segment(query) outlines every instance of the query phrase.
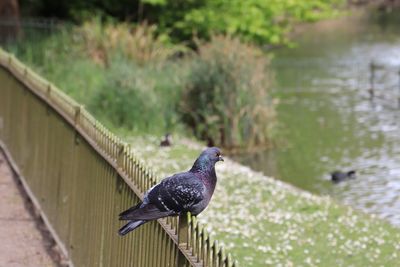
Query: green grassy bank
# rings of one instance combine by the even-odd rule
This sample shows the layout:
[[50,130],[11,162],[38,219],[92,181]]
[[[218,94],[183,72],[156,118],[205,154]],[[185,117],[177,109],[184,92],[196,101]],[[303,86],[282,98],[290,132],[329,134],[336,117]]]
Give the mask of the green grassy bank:
[[[400,261],[400,230],[379,219],[339,204],[328,197],[320,197],[298,189],[269,177],[228,159],[224,162],[217,164],[218,185],[210,205],[199,217],[200,221],[206,223],[214,237],[221,241],[239,262],[241,266],[397,266]],[[126,140],[131,143],[138,156],[161,177],[189,169],[203,147],[196,142],[177,137],[174,139],[175,145],[170,148],[159,148],[159,138],[151,137],[130,137]]]

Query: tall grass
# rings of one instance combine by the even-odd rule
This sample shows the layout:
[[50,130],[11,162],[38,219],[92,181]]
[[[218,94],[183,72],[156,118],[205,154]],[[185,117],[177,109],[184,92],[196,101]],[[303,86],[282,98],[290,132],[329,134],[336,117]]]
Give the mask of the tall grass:
[[80,37],[83,42],[83,46],[88,54],[98,63],[103,64],[107,64],[116,50],[126,58],[135,62],[141,65],[156,61],[163,61],[180,51],[186,48],[180,45],[172,45],[167,35],[163,34],[157,36],[157,26],[144,23],[137,25],[126,23],[114,23],[110,22],[106,23],[101,22],[100,17],[86,22],[74,32]]
[[120,59],[112,62],[105,75],[105,81],[97,90],[90,102],[90,108],[97,116],[110,122],[117,127],[124,127],[137,132],[153,133],[161,134],[179,127],[179,118],[177,112],[177,107],[181,95],[184,73],[182,73],[178,63],[170,62],[156,65],[150,64],[142,66],[125,59]]
[[184,122],[191,127],[197,137],[208,140],[210,144],[218,145],[228,148],[235,149],[244,147],[248,148],[267,144],[273,127],[275,114],[273,101],[268,97],[268,89],[270,85],[271,75],[269,69],[269,59],[255,46],[241,42],[238,38],[227,36],[213,36],[210,42],[198,44],[198,54],[194,56],[183,100],[181,106]]

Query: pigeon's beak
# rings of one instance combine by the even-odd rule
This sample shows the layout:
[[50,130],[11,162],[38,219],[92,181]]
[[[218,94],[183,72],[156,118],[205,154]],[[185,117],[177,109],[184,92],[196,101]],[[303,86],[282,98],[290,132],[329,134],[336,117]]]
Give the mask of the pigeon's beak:
[[220,155],[219,156],[218,161],[224,161],[223,157]]

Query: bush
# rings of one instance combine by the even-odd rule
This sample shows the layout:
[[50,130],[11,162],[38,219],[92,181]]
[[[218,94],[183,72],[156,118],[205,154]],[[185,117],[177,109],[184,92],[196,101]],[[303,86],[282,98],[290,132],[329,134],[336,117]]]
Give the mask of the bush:
[[188,80],[180,107],[184,122],[191,127],[198,138],[208,140],[209,143],[233,149],[238,148],[250,148],[255,146],[267,144],[269,139],[275,116],[273,101],[268,97],[268,89],[270,85],[269,59],[254,46],[240,42],[237,38],[226,36],[213,36],[210,43],[203,43],[198,45],[198,54],[194,59],[188,76]]
[[105,83],[98,88],[90,104],[89,109],[98,117],[105,121],[109,122],[115,127],[122,127],[142,133],[163,134],[174,129],[179,123],[179,119],[176,111],[182,86],[182,73],[178,71],[178,64],[170,62],[165,62],[165,64],[140,66],[131,62],[121,59],[117,60],[113,60],[105,75]]

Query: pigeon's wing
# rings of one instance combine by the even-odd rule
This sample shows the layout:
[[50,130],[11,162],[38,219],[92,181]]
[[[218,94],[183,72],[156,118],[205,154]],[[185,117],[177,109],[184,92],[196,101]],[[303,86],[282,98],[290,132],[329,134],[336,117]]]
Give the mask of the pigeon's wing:
[[122,215],[120,217],[121,220],[132,220],[136,221],[141,220],[145,220],[145,221],[158,219],[161,218],[172,215],[173,214],[169,211],[161,211],[156,205],[152,204],[146,204],[141,207],[133,210],[128,210]]
[[120,220],[152,220],[168,216],[175,215],[183,211],[188,211],[194,205],[203,200],[203,196],[205,189],[204,184],[193,174],[188,172],[173,175],[173,176],[166,178],[160,183],[155,186],[148,191],[145,196],[143,202],[127,210],[120,214]]
[[149,203],[148,195],[154,188],[158,186],[159,185],[156,185],[149,189],[146,193],[144,197],[143,202],[140,202],[136,205],[119,214],[120,220],[131,220],[135,221],[144,220],[152,220],[160,218],[167,216],[172,215],[171,212],[167,211],[160,210],[156,205]]
[[147,196],[150,203],[154,204],[162,211],[169,211],[179,213],[183,211],[188,211],[194,205],[203,200],[203,196],[205,191],[205,187],[201,180],[199,179],[193,174],[189,172],[182,173],[176,174],[170,177],[166,178],[152,190]]

